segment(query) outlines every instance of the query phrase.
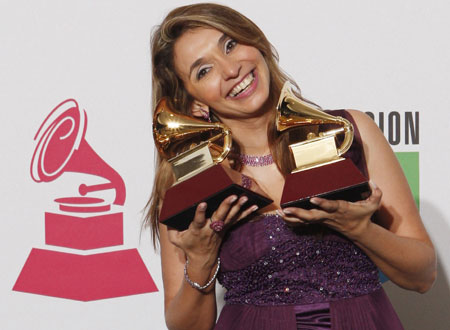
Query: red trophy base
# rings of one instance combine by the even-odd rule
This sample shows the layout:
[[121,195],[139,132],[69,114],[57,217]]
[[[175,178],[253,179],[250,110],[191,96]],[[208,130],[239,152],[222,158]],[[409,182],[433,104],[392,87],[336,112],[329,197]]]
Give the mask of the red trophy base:
[[33,248],[12,290],[17,291],[82,301],[88,301],[125,296],[158,291],[154,282],[140,256],[137,249],[130,249],[90,255],[80,255],[53,251]]
[[208,206],[205,216],[210,217],[224,199],[229,196],[233,195],[242,196],[244,195],[248,197],[248,201],[240,209],[244,209],[252,205],[257,205],[260,209],[272,203],[272,200],[239,185],[233,182],[221,165],[215,165],[210,168],[202,172],[191,178],[181,182],[170,188],[165,195],[160,215],[160,222],[168,226],[176,229],[182,231],[188,228],[194,217],[197,205],[202,202],[206,202]]
[[317,208],[317,206],[309,202],[309,199],[313,197],[320,197],[332,200],[345,200],[354,202],[368,198],[371,194],[371,190],[367,180],[349,158],[335,163],[334,163],[290,174],[286,178],[281,201],[282,208],[291,207],[297,207],[305,209]]

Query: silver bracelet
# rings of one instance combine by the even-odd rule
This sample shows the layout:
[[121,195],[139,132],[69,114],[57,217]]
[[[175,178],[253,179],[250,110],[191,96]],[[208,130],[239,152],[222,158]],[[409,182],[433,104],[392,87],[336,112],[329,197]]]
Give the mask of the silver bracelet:
[[196,282],[193,282],[189,277],[187,273],[187,266],[189,263],[189,261],[187,259],[184,268],[184,276],[186,281],[194,288],[198,290],[203,290],[210,286],[216,278],[220,267],[220,259],[218,256],[217,261],[217,266],[214,274],[210,280],[203,286],[202,286]]

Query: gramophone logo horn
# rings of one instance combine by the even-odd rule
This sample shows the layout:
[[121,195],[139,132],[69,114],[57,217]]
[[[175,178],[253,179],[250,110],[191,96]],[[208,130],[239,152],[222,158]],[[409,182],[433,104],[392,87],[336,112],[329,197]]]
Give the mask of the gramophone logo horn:
[[[54,200],[58,206],[58,212],[45,211],[45,242],[47,246],[56,246],[67,249],[67,252],[33,248],[12,290],[71,299],[86,301],[158,291],[137,249],[116,249],[108,252],[94,253],[94,249],[115,247],[123,245],[123,213],[120,209],[125,204],[126,190],[122,177],[94,151],[85,139],[87,127],[87,116],[85,111],[80,109],[75,99],[68,99],[59,104],[46,118],[40,127],[34,139],[37,143],[31,162],[30,175],[35,182],[53,182],[66,172],[81,173],[103,178],[105,182],[93,184],[82,182],[78,185],[79,196],[59,197]],[[116,194],[111,204],[97,195],[112,189]],[[96,193],[95,197],[88,195]]]
[[54,109],[47,117],[39,129],[34,139],[38,141],[31,163],[31,177],[37,182],[49,182],[56,179],[65,172],[85,173],[103,177],[109,181],[109,183],[89,186],[85,184],[79,185],[79,192],[83,197],[90,192],[109,189],[115,189],[116,197],[113,204],[120,205],[124,205],[126,193],[125,185],[119,174],[98,156],[85,139],[85,135],[87,127],[87,119],[86,112],[80,110],[76,101],[72,99],[63,102]]

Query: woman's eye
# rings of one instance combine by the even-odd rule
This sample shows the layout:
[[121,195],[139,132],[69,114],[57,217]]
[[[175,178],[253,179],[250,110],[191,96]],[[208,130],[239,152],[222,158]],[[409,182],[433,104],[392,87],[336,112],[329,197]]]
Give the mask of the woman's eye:
[[237,45],[237,41],[234,40],[234,39],[230,39],[226,42],[225,47],[225,51],[227,54]]
[[197,80],[200,80],[202,78],[209,72],[210,68],[202,68],[198,71],[197,76]]

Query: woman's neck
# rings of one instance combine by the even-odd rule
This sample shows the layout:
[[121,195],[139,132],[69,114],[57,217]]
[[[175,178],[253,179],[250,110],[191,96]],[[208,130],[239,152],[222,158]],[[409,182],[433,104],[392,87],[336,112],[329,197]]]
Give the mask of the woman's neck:
[[242,154],[255,155],[267,155],[270,151],[267,132],[268,130],[268,126],[271,120],[272,114],[268,113],[265,115],[253,118],[235,120],[233,119],[222,119],[225,125],[229,126],[232,132],[233,138],[240,146]]

